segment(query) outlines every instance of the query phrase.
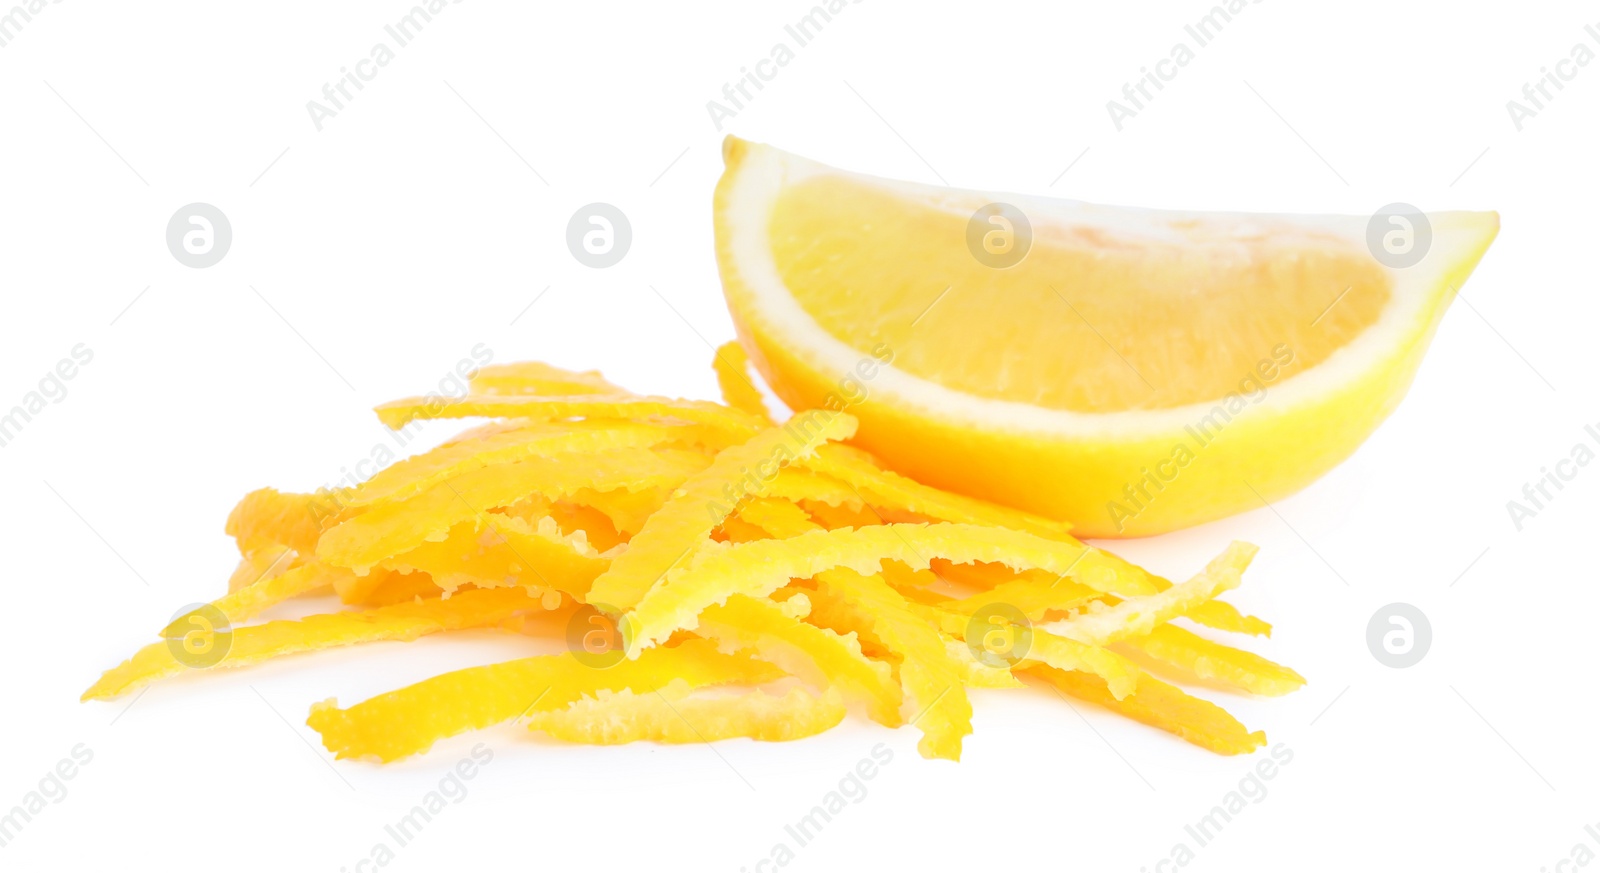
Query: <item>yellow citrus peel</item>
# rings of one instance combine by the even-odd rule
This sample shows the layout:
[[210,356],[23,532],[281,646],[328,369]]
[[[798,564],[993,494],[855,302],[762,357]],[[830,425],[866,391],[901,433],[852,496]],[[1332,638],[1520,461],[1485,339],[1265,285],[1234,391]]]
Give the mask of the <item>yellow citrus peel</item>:
[[1239,585],[1241,575],[1257,551],[1255,546],[1235,541],[1202,572],[1190,580],[1155,594],[1129,599],[1108,608],[1078,616],[1060,625],[1061,634],[1087,644],[1103,646],[1127,637],[1147,634],[1158,625],[1189,612],[1197,605],[1210,601],[1218,595]]
[[723,655],[708,641],[689,641],[676,647],[660,647],[634,660],[624,660],[605,668],[586,665],[570,652],[521,659],[451,672],[372,698],[343,710],[332,700],[314,705],[307,723],[321,735],[324,745],[339,758],[358,757],[389,761],[426,751],[434,742],[466,731],[523,718],[537,711],[555,709],[602,690],[651,691],[679,678],[694,687],[728,684],[759,684],[781,678],[782,672],[772,665],[746,657]]
[[1198,679],[1214,681],[1248,692],[1265,696],[1279,696],[1290,693],[1304,686],[1306,680],[1295,671],[1253,653],[1218,643],[1171,624],[1163,624],[1152,629],[1147,635],[1124,640],[1123,645],[1164,663],[1181,669]]
[[662,640],[679,628],[692,628],[699,611],[736,592],[763,597],[795,578],[806,578],[839,567],[864,575],[878,573],[884,560],[895,560],[917,569],[927,569],[932,556],[955,562],[982,561],[1004,563],[1016,569],[1041,569],[1068,577],[1104,592],[1119,586],[1097,550],[1008,529],[955,523],[928,524],[908,523],[833,530],[812,530],[790,538],[729,545],[707,541],[700,546],[687,565],[670,573],[641,600],[631,614],[636,626],[635,643],[642,646]]
[[815,735],[836,726],[846,715],[845,707],[830,696],[816,696],[798,687],[779,697],[755,689],[733,696],[693,697],[688,682],[676,678],[662,689],[637,693],[627,687],[619,691],[599,690],[594,697],[583,697],[563,709],[529,714],[529,727],[570,742],[610,745],[645,740],[673,744],[705,742],[741,737],[764,741],[787,741]]
[[318,561],[312,561],[275,575],[267,575],[255,582],[233,591],[211,603],[230,623],[236,624],[247,620],[286,600],[336,586],[353,576],[347,569],[329,566]]
[[477,394],[500,395],[541,395],[546,396],[624,394],[630,393],[609,382],[597,371],[571,371],[540,362],[531,361],[488,365],[474,371],[469,380],[470,389]]
[[609,395],[592,395],[564,397],[470,395],[460,398],[416,397],[391,402],[375,408],[380,420],[391,429],[399,429],[414,420],[483,417],[548,421],[582,417],[604,417],[637,420],[664,418],[710,426],[732,435],[751,435],[761,427],[761,421],[746,413],[716,403],[656,397],[620,397]]
[[[844,698],[865,704],[871,717],[883,725],[899,726],[902,697],[887,663],[870,660],[863,654],[853,634],[842,635],[806,623],[772,600],[735,595],[727,603],[710,607],[701,615],[697,632],[722,644],[725,649],[750,651],[822,691],[836,686]],[[801,605],[809,612],[809,601],[801,594],[785,602],[790,607]]]
[[715,349],[713,364],[720,391],[726,404],[771,423],[771,418],[762,395],[751,380],[747,357],[741,345],[736,341],[730,341]]
[[1224,755],[1249,754],[1267,743],[1263,732],[1250,732],[1223,709],[1207,701],[1191,696],[1174,686],[1146,676],[1140,682],[1134,693],[1119,700],[1109,692],[1105,680],[1083,672],[1059,670],[1043,665],[1031,665],[1021,668],[1026,674],[1040,679],[1060,692],[1092,702],[1135,720],[1172,733],[1194,744]]
[[[521,611],[542,608],[539,600],[518,589],[464,591],[451,598],[396,604],[371,610],[315,615],[298,620],[277,621],[225,631],[232,636],[225,656],[213,666],[225,668],[247,666],[282,655],[380,641],[409,641],[425,635],[452,630],[496,626]],[[129,660],[107,672],[83,696],[84,700],[114,697],[158,680],[182,673],[190,666],[178,658],[166,640],[146,645]]]
[[383,500],[395,500],[414,496],[440,483],[476,469],[544,456],[590,453],[613,449],[639,449],[674,443],[693,443],[706,438],[705,428],[615,420],[593,420],[555,424],[535,423],[474,439],[447,444],[388,466],[340,499],[345,506],[363,506]]
[[[875,637],[892,653],[900,657],[899,679],[906,696],[919,710],[909,720],[924,733],[918,751],[925,757],[959,760],[963,738],[971,732],[971,706],[965,691],[966,668],[951,658],[939,630],[914,612],[912,606],[879,576],[838,569],[825,569],[812,573],[823,586],[840,594],[843,608],[872,629]],[[745,516],[773,535],[787,539],[756,541],[749,546],[760,546],[772,543],[792,544],[804,538],[823,533],[791,505],[766,501]]]
[[480,587],[517,586],[561,591],[578,598],[584,596],[595,578],[609,565],[580,535],[564,536],[551,518],[543,518],[536,528],[523,519],[487,512],[478,519],[461,522],[450,529],[444,540],[425,542],[382,563],[385,568],[409,574],[426,574],[439,588],[449,591],[468,584]]
[[[304,553],[312,553],[325,526],[324,520],[335,513],[335,509],[319,501],[318,495],[280,492],[271,488],[262,488],[248,494],[237,504],[228,517],[225,529],[228,535],[234,537],[242,555],[269,546],[288,547]],[[331,519],[325,525],[331,527]]]
[[[707,541],[712,531],[733,513],[743,499],[762,495],[772,478],[785,466],[815,450],[825,440],[847,439],[854,432],[855,420],[848,415],[814,410],[797,414],[782,425],[759,432],[745,442],[721,451],[708,467],[688,479],[630,541],[627,548],[595,582],[589,602],[620,610],[632,610],[681,558]],[[664,634],[649,640],[656,643],[665,638]]]
[[[1265,636],[1271,626],[1217,598],[1238,585],[1255,547],[1236,543],[1191,580],[1177,585],[1072,537],[1062,522],[935,488],[883,468],[873,456],[849,444],[858,423],[842,400],[773,425],[738,344],[720,348],[714,366],[727,404],[632,395],[598,375],[533,363],[492,365],[475,372],[467,398],[412,398],[379,407],[380,419],[396,429],[416,419],[491,418],[430,450],[392,464],[358,485],[306,495],[261,488],[239,501],[225,527],[242,553],[225,595],[208,605],[222,614],[229,645],[214,666],[243,668],[292,653],[480,628],[509,629],[508,642],[563,642],[568,650],[457,670],[341,708],[331,700],[313,706],[308,721],[336,757],[392,761],[456,734],[516,720],[559,740],[592,744],[797,739],[835,727],[853,707],[884,726],[915,725],[924,757],[957,760],[973,727],[968,688],[1017,689],[1026,678],[1225,754],[1248,753],[1265,742],[1221,709],[1146,672],[1269,696],[1289,693],[1306,681],[1291,669],[1174,625],[1180,617],[1216,630]],[[184,671],[186,661],[170,645],[186,628],[181,619],[90,687],[85,699],[112,697]],[[330,591],[354,609],[260,623],[255,618],[289,599]]]
[[582,489],[641,488],[675,485],[704,463],[703,456],[690,452],[655,452],[643,449],[615,449],[596,454],[604,456],[600,464],[585,464],[580,457],[566,455],[532,458],[514,463],[485,467],[447,480],[408,500],[383,503],[327,531],[317,545],[318,558],[330,564],[351,568],[362,575],[376,563],[444,535],[456,524],[477,519],[488,510],[510,504],[533,492],[549,497],[563,496]]

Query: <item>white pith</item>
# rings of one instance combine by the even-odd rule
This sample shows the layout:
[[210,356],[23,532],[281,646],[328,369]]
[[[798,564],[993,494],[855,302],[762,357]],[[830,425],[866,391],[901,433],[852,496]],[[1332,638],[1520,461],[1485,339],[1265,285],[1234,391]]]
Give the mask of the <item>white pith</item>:
[[[1184,238],[1172,225],[1178,222],[1202,222],[1210,232],[1249,235],[1263,225],[1289,226],[1313,235],[1336,238],[1363,252],[1366,246],[1367,216],[1198,213],[1104,206],[1054,198],[958,191],[843,171],[751,142],[725,195],[725,232],[738,276],[754,297],[755,314],[764,329],[816,373],[850,373],[864,354],[826,332],[785,287],[772,256],[767,229],[772,208],[784,186],[815,175],[835,175],[966,216],[979,204],[1001,200],[1021,207],[1036,227],[1035,236],[1054,219],[1064,225],[1090,226],[1128,238],[1167,243]],[[1433,242],[1422,262],[1408,268],[1387,270],[1392,282],[1390,301],[1374,324],[1317,365],[1274,384],[1258,406],[1285,414],[1388,367],[1392,358],[1403,354],[1453,294],[1443,283],[1447,271],[1470,257],[1494,231],[1493,219],[1479,212],[1428,213]],[[1155,410],[1077,412],[985,397],[951,389],[889,365],[881,369],[872,384],[873,401],[965,427],[992,431],[1092,438],[1107,433],[1124,438],[1169,433],[1207,414],[1217,400]]]

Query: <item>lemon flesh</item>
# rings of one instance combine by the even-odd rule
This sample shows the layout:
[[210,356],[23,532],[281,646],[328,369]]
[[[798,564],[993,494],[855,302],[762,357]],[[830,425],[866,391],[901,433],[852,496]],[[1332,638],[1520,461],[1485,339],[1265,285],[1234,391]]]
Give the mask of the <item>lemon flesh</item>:
[[[1052,199],[962,191],[879,179],[834,169],[772,148],[729,138],[715,202],[719,265],[730,310],[754,365],[791,407],[846,403],[861,422],[857,440],[900,471],[930,483],[1071,521],[1086,536],[1134,536],[1163,532],[1232,514],[1298,490],[1347,457],[1399,402],[1446,307],[1498,231],[1495,213],[1430,213],[1431,240],[1420,261],[1404,268],[1385,267],[1367,249],[1367,217],[1174,212],[1109,207]],[[999,266],[969,246],[969,225],[981,207],[1008,202],[1028,220],[1032,239],[1020,261]]]

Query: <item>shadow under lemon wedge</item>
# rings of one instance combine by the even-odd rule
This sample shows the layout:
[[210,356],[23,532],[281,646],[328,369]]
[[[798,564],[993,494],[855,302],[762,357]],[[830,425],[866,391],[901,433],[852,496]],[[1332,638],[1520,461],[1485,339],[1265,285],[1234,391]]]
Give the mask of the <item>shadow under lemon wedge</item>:
[[860,422],[857,441],[903,473],[928,483],[1069,521],[1082,536],[1125,537],[1162,533],[1253,508],[1301,489],[1350,455],[1402,399],[1443,313],[1499,230],[1494,212],[1443,212],[1378,224],[1367,216],[1211,213],[1122,208],[1014,194],[990,194],[882,179],[835,169],[771,147],[730,137],[724,142],[725,171],[714,194],[717,255],[726,297],[743,347],[775,392],[793,409],[845,405]]

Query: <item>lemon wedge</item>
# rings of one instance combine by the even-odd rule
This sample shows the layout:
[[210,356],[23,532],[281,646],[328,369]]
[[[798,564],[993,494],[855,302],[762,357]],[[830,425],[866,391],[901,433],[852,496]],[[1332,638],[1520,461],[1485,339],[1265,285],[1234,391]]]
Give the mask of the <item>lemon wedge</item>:
[[1444,311],[1499,230],[1493,212],[1400,213],[1357,216],[1183,212],[1114,207],[1016,194],[993,194],[886,180],[832,168],[774,148],[729,137],[724,143],[725,170],[714,195],[717,254],[727,302],[750,361],[791,408],[844,407],[861,423],[855,440],[906,476],[1070,522],[1085,536],[1124,537],[1159,533],[1230,515],[1297,491],[1348,457],[1402,400]]

